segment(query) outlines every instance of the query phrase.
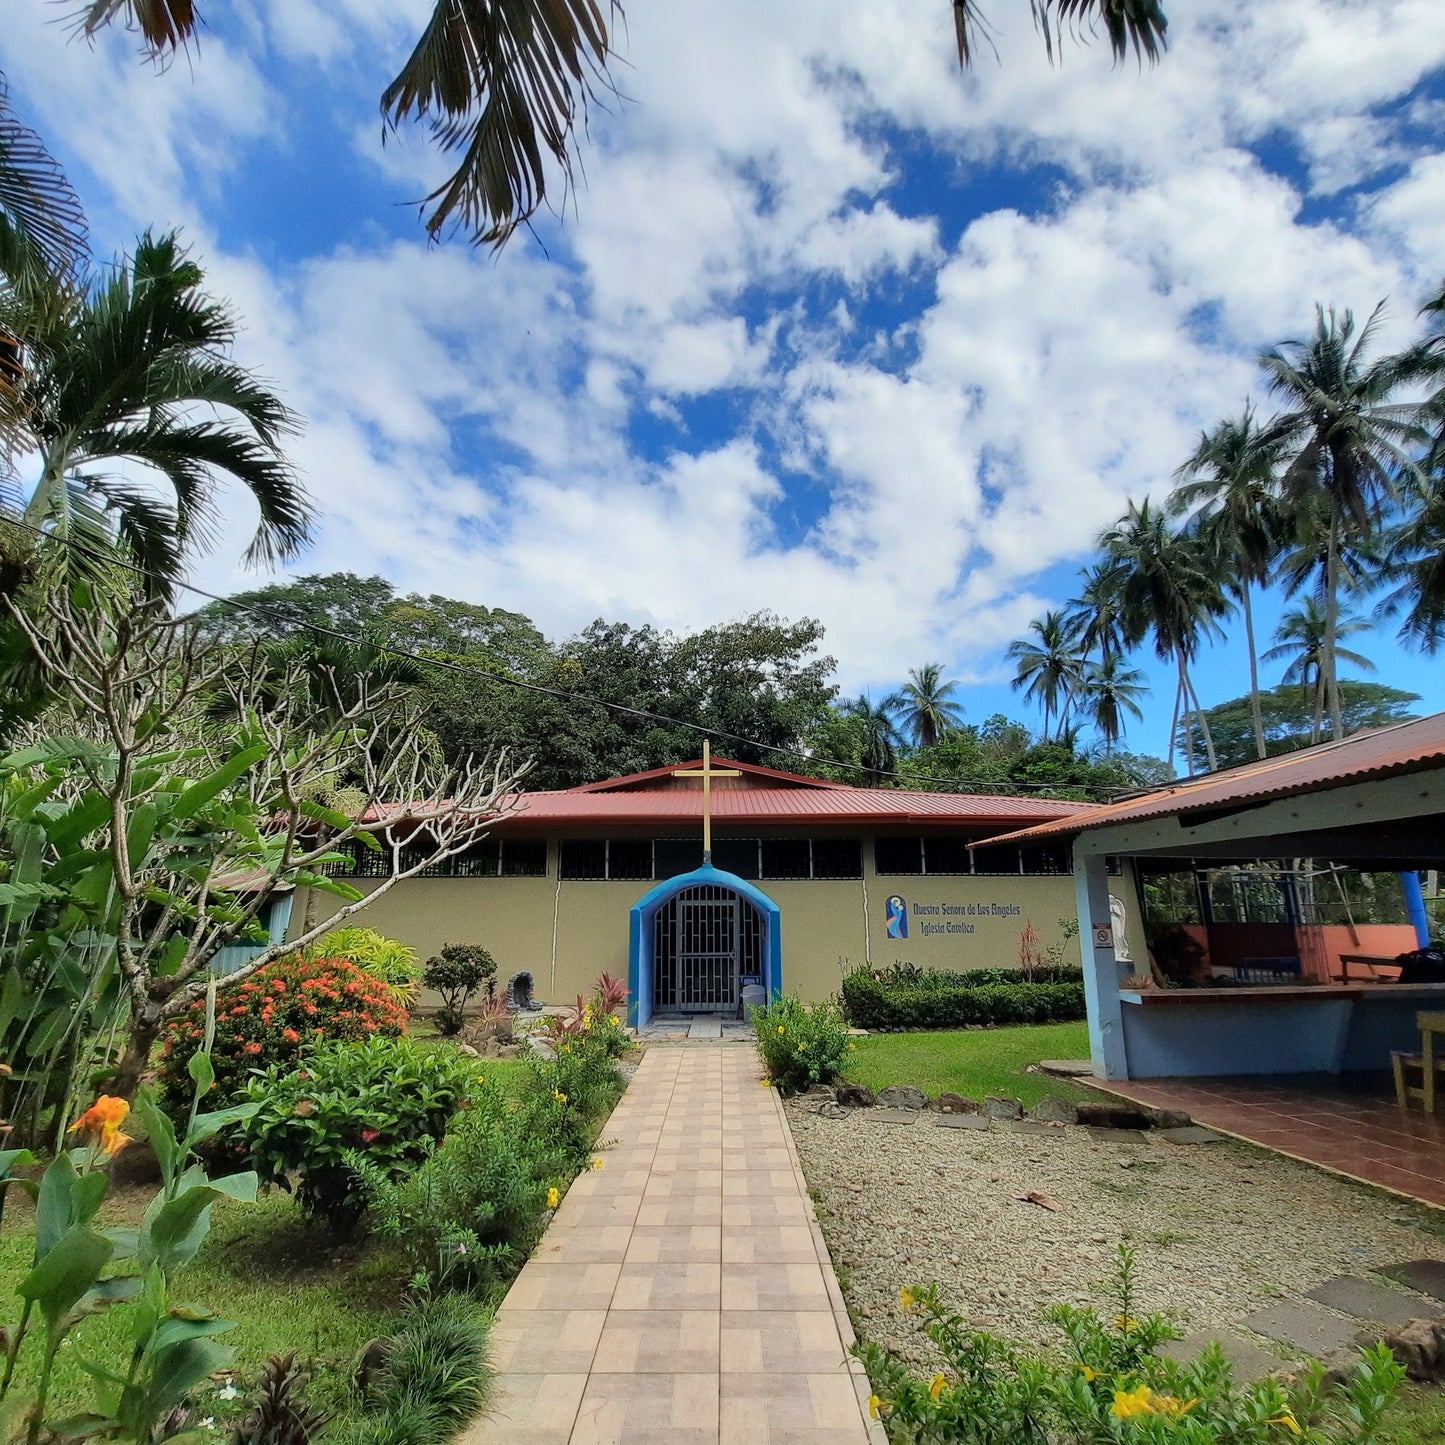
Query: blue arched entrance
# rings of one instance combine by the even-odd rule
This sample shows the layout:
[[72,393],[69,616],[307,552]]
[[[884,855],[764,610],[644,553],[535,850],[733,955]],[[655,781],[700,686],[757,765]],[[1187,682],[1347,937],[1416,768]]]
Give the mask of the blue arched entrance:
[[708,865],[660,883],[641,898],[630,911],[629,1024],[643,1028],[651,1021],[661,985],[664,1006],[681,1010],[723,1011],[736,996],[727,991],[747,976],[742,969],[755,966],[769,998],[777,997],[782,986],[780,909],[765,893],[744,879]]

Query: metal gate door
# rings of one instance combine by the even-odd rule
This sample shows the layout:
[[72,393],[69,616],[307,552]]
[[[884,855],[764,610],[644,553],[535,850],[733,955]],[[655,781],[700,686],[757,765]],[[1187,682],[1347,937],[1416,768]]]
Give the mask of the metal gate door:
[[737,970],[738,900],[733,894],[716,900],[680,898],[678,913],[678,1008],[692,1012],[733,1011],[737,1004],[736,982]]

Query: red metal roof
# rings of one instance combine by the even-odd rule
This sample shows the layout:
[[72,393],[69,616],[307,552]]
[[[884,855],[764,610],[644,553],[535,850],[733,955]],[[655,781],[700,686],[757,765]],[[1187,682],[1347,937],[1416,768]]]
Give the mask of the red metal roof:
[[1327,790],[1349,782],[1435,768],[1445,765],[1445,712],[1428,717],[1362,733],[1334,742],[1174,784],[1135,798],[1088,808],[1008,836],[1008,840],[1065,836],[1122,823],[1229,810],[1272,799]]
[[[670,780],[676,771],[701,768],[704,759],[700,757],[688,761],[581,785],[567,791],[578,793],[599,792],[635,788],[638,784],[656,780]],[[745,776],[785,782],[794,786],[812,788],[845,788],[851,785],[831,782],[808,776],[715,756],[710,760],[713,768],[739,771]]]

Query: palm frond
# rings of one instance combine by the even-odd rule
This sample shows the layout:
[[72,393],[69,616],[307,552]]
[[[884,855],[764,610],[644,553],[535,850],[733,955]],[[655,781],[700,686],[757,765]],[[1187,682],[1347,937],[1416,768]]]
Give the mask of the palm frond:
[[182,48],[194,35],[200,20],[192,0],[90,0],[80,7],[75,19],[75,30],[88,38],[120,16],[127,28],[140,31],[152,56],[159,57]]
[[1042,34],[1050,61],[1054,60],[1066,34],[1077,43],[1082,43],[1102,25],[1116,64],[1127,59],[1131,51],[1139,62],[1158,63],[1167,45],[1167,20],[1159,0],[1029,0],[1035,24]]
[[62,168],[49,153],[40,138],[16,117],[4,77],[0,74],[0,235],[4,235],[3,248],[9,267],[15,267],[26,250],[41,266],[70,273],[83,265],[88,254],[88,235],[84,211]]
[[411,117],[427,121],[441,149],[462,154],[456,171],[425,199],[427,233],[436,238],[451,222],[463,227],[477,244],[501,245],[542,206],[547,194],[548,166],[557,166],[567,187],[572,183],[577,124],[600,87],[611,89],[605,67],[611,52],[607,21],[596,0],[440,0],[412,55],[381,97],[382,116],[393,129]]

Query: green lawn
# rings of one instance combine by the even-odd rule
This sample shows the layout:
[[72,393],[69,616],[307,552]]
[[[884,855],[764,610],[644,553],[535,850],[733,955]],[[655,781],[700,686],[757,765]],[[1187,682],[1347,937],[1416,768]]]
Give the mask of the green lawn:
[[1087,1023],[1083,1022],[990,1029],[871,1035],[855,1040],[857,1047],[846,1068],[846,1077],[875,1090],[891,1084],[911,1084],[933,1095],[946,1090],[981,1100],[988,1092],[1016,1097],[1030,1108],[1047,1093],[1073,1099],[1092,1097],[1092,1091],[1063,1079],[1024,1073],[1025,1067],[1046,1058],[1084,1058],[1089,1052]]
[[[176,1277],[174,1298],[180,1303],[209,1307],[239,1325],[225,1338],[240,1349],[235,1368],[249,1380],[272,1352],[295,1352],[318,1367],[313,1396],[330,1408],[345,1410],[350,1403],[350,1382],[356,1357],[367,1340],[389,1331],[404,1303],[405,1279],[395,1260],[373,1245],[341,1242],[307,1222],[288,1195],[276,1191],[250,1206],[226,1203],[216,1206],[212,1232],[200,1255]],[[79,1360],[90,1356],[113,1366],[129,1351],[124,1338],[126,1309],[87,1319],[61,1351],[51,1394],[58,1413],[88,1408],[93,1400],[92,1385]],[[18,1313],[14,1288],[28,1269],[34,1241],[27,1210],[11,1205],[0,1241],[0,1321],[10,1325]],[[131,1224],[155,1192],[149,1187],[127,1190],[101,1209],[100,1225]],[[228,1402],[203,1394],[197,1403],[219,1420],[237,1414],[245,1400]],[[27,1340],[18,1371],[22,1384],[38,1353],[39,1331]]]

